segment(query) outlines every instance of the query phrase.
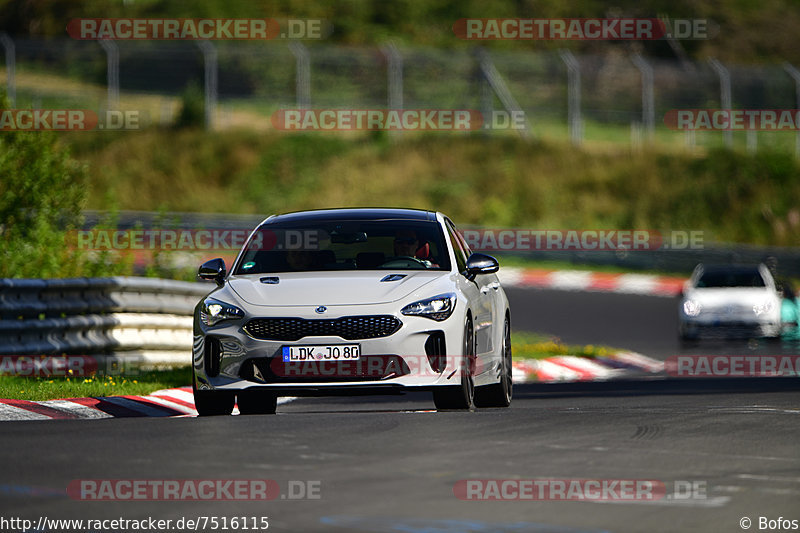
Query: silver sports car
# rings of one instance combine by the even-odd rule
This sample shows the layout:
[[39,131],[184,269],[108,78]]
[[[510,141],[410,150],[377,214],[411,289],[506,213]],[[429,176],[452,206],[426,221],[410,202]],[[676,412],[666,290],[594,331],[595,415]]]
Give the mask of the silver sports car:
[[679,309],[679,335],[682,340],[690,340],[702,337],[778,337],[781,332],[781,298],[777,291],[774,279],[765,265],[707,265],[699,264],[684,288]]
[[499,267],[494,257],[472,252],[451,221],[441,213],[406,209],[335,209],[292,213],[268,217],[252,233],[228,273],[222,258],[202,264],[198,275],[219,285],[195,308],[193,361],[195,405],[200,415],[231,414],[236,401],[241,414],[275,413],[277,396],[377,393],[397,393],[406,390],[431,390],[437,409],[468,409],[472,407],[507,407],[512,399],[509,303],[495,273]]

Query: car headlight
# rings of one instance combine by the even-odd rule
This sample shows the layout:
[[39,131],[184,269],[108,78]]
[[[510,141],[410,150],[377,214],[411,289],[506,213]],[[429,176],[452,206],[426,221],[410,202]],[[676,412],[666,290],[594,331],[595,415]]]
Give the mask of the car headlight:
[[759,304],[755,304],[753,307],[753,310],[757,317],[762,314],[771,312],[774,308],[774,304],[772,300],[767,300]]
[[455,308],[457,299],[455,294],[449,293],[422,300],[409,304],[402,308],[401,313],[408,316],[422,316],[437,321],[442,321],[447,319],[452,313]]
[[689,299],[684,301],[683,306],[683,310],[685,315],[690,317],[694,317],[699,315],[701,311],[702,307],[698,301]]
[[237,319],[244,317],[244,311],[235,306],[210,298],[204,301],[200,311],[200,320],[207,326],[213,326],[224,320]]

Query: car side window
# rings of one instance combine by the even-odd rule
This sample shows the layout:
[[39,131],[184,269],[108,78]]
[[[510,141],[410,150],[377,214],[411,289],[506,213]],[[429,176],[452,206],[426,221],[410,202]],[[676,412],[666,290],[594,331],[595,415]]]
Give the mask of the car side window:
[[460,236],[453,227],[451,223],[447,222],[446,224],[449,238],[453,247],[459,272],[466,272],[467,253],[464,249]]
[[472,256],[472,251],[468,244],[461,233],[454,227],[456,237],[459,241],[466,256],[468,259],[471,254]]

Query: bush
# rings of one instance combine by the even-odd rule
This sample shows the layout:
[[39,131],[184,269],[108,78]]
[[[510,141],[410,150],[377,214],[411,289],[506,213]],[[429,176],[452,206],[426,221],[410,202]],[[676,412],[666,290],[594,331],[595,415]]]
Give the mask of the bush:
[[[0,133],[0,277],[65,277],[79,275],[85,271],[101,271],[106,257],[101,256],[90,258],[86,253],[68,246],[67,240],[68,232],[78,228],[82,219],[81,212],[87,195],[87,171],[85,166],[71,159],[67,150],[57,144],[56,134],[49,132],[36,132],[9,131]],[[8,108],[7,100],[0,94],[0,110]]]
[[181,109],[174,125],[179,128],[203,127],[205,124],[205,97],[203,92],[197,83],[191,82],[184,90],[181,95]]

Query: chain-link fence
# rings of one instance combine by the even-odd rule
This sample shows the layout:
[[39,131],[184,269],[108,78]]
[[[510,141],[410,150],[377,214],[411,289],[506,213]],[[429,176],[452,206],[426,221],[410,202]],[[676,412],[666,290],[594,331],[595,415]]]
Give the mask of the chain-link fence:
[[270,117],[277,109],[298,107],[359,109],[384,108],[474,109],[486,112],[523,110],[526,121],[525,134],[547,139],[571,138],[573,142],[630,143],[637,147],[651,141],[682,146],[730,146],[757,149],[800,150],[800,138],[795,130],[774,132],[675,131],[663,121],[670,109],[800,109],[800,74],[789,65],[752,66],[646,58],[620,49],[604,55],[575,56],[565,51],[498,51],[397,47],[351,47],[320,43],[250,42],[92,41],[12,39],[1,36],[6,61],[2,73],[15,108],[131,109],[146,113],[153,124],[172,124],[181,106],[181,95],[192,84],[205,94],[207,127],[218,129],[234,127],[270,128]]

